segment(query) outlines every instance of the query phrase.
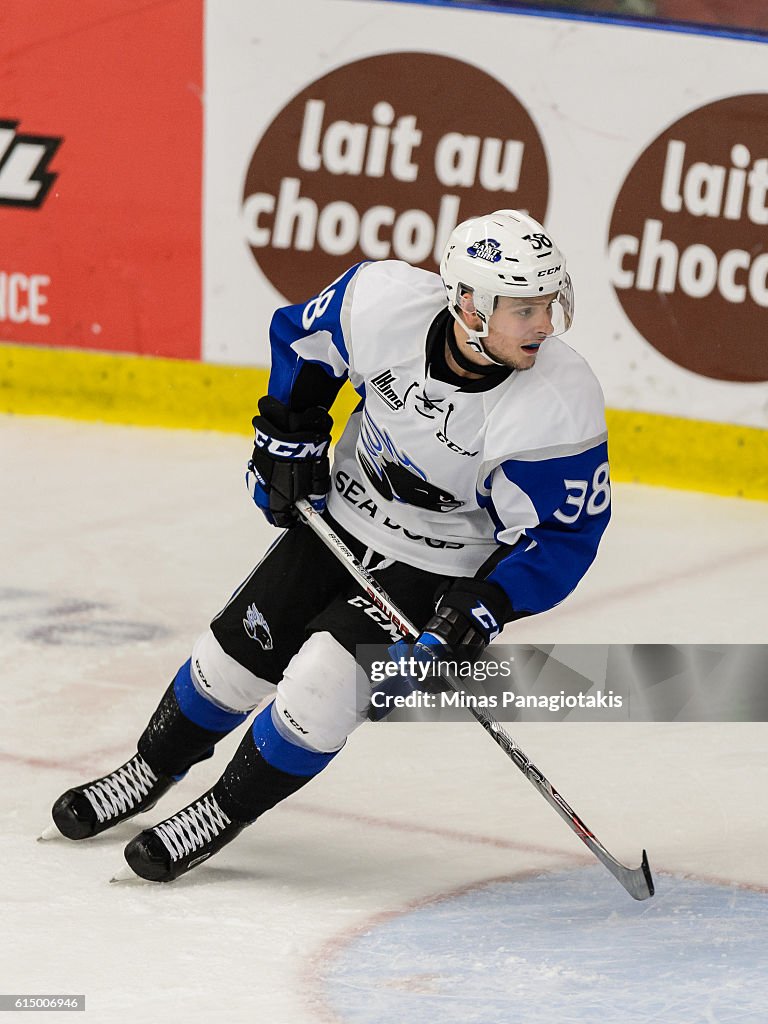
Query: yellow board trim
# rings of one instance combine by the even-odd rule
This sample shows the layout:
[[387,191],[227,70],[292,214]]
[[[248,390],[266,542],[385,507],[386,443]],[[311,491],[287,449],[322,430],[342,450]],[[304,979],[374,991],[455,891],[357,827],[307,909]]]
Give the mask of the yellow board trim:
[[[166,428],[203,429],[248,435],[258,399],[267,390],[268,370],[261,368],[235,367],[181,360],[2,344],[0,348],[0,412],[28,415],[43,415]],[[607,410],[613,479],[768,501],[768,431],[756,428],[614,409]],[[358,398],[347,384],[333,409],[338,432]]]
[[768,431],[758,428],[622,410],[608,409],[607,414],[612,478],[617,481],[632,482],[760,500],[768,500]]

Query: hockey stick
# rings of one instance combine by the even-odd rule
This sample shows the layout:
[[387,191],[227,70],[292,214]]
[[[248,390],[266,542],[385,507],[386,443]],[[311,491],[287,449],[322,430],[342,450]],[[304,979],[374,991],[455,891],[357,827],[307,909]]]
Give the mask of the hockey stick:
[[[542,773],[495,719],[485,709],[473,707],[473,701],[468,701],[468,710],[573,831],[635,900],[644,900],[654,895],[654,884],[645,849],[639,868],[629,868],[614,858]],[[420,632],[391,601],[384,590],[321,516],[306,499],[296,501],[296,508],[310,527],[346,568],[379,609],[384,612],[406,638],[416,639]],[[460,681],[442,673],[440,677],[455,693],[466,694]]]

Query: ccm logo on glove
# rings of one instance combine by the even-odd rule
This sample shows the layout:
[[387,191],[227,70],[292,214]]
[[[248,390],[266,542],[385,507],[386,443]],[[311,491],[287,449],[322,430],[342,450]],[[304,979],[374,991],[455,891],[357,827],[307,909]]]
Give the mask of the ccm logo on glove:
[[309,442],[291,442],[272,437],[255,428],[255,445],[264,450],[270,455],[279,458],[303,460],[308,459],[320,459],[327,451],[329,442],[325,440],[317,443]]
[[246,476],[246,483],[253,499],[271,524],[281,528],[293,527],[299,519],[294,504],[300,499],[308,499],[316,510],[323,511],[330,479],[328,452],[332,420],[327,411],[319,407],[302,410],[291,409],[273,396],[264,396],[259,403],[259,413],[253,420],[255,436],[253,453]]
[[480,626],[490,642],[498,636],[501,630],[497,621],[493,615],[481,602],[471,609],[471,615]]

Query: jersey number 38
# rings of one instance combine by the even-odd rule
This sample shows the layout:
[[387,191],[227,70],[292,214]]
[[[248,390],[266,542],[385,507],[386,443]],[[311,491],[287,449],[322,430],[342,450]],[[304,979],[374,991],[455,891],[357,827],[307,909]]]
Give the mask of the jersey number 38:
[[586,480],[564,480],[564,485],[569,493],[563,507],[554,513],[554,517],[561,522],[568,524],[574,523],[585,509],[587,515],[598,515],[604,511],[610,503],[611,494],[608,462],[605,461],[597,467],[590,482]]

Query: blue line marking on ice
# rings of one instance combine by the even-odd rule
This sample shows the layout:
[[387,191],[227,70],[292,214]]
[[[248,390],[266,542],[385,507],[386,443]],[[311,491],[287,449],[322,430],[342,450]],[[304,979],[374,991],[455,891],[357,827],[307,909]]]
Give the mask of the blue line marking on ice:
[[433,902],[375,924],[352,939],[326,966],[322,976],[328,1005],[344,1024],[397,1024],[421,1022],[448,1024],[646,1024],[651,1020],[660,1024],[765,1024],[768,1012],[768,973],[765,968],[765,952],[768,947],[768,893],[662,875],[655,899],[638,904],[625,895],[600,867],[586,869],[492,883]]

